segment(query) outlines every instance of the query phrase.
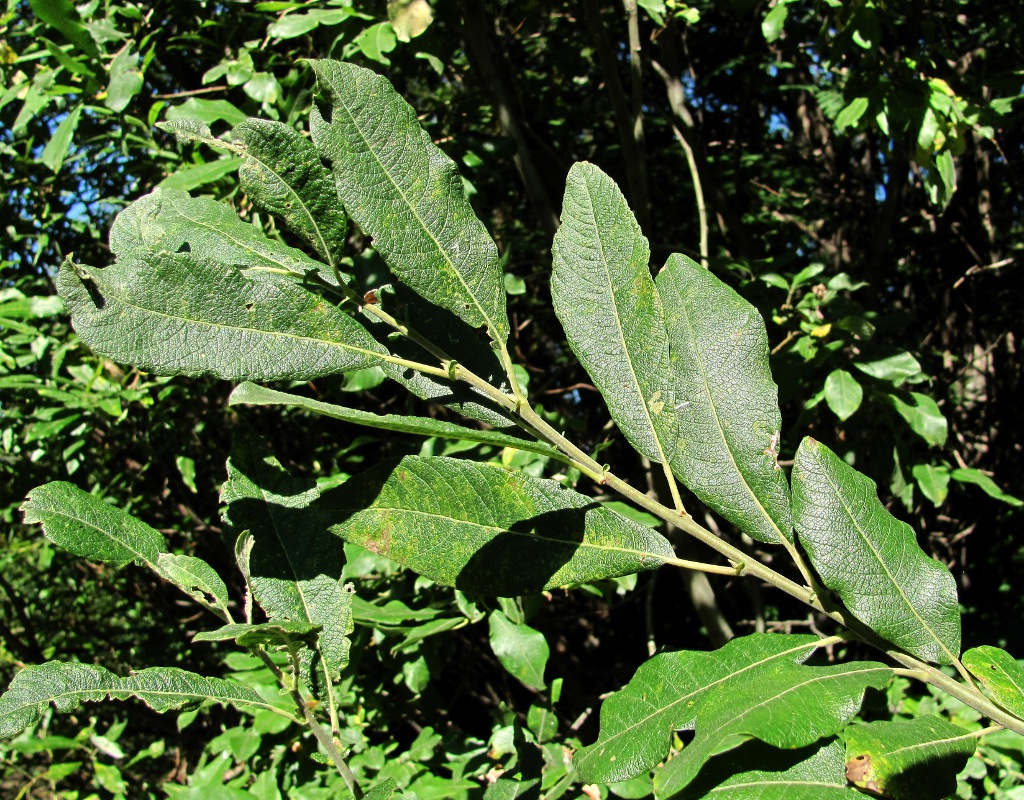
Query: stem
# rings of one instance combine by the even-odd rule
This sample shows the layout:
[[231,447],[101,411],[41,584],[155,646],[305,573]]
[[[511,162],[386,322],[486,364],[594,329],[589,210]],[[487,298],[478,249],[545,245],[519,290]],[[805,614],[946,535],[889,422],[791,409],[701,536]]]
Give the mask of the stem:
[[335,739],[327,734],[308,706],[294,682],[286,680],[285,676],[266,651],[258,647],[249,647],[250,652],[261,660],[272,672],[280,685],[286,690],[300,712],[308,728],[322,746],[355,798],[360,798],[362,794],[351,770],[345,761]]

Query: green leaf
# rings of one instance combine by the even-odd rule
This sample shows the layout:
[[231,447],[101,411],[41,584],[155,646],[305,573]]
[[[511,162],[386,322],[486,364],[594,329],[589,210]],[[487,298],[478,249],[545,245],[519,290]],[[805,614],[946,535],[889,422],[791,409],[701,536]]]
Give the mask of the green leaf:
[[186,253],[156,253],[145,260],[125,259],[103,269],[63,264],[58,279],[59,292],[70,310],[77,332],[90,347],[114,360],[162,374],[214,375],[227,380],[303,380],[378,364],[383,349],[357,321],[318,296],[291,281],[251,280],[238,270]]
[[[343,542],[326,530],[326,522],[313,505],[319,496],[315,481],[291,477],[269,451],[264,442],[248,429],[242,427],[236,435],[228,465],[228,479],[222,490],[222,502],[227,506],[224,517],[227,524],[236,531],[249,530],[253,542],[248,562],[249,582],[255,599],[271,618],[290,620],[322,628],[319,640],[320,664],[328,679],[333,680],[348,661],[352,615],[352,591],[341,583],[341,571],[345,562]],[[315,674],[310,676],[313,686],[325,685]],[[313,662],[307,656],[303,669],[310,669]]]
[[309,140],[287,125],[267,120],[249,119],[233,129],[229,138],[240,150],[245,161],[239,175],[241,187],[258,207],[281,218],[291,230],[312,246],[328,265],[336,267],[346,240],[347,220],[336,193],[331,174],[323,165],[315,148]]
[[664,305],[668,328],[672,371],[676,379],[675,399],[679,430],[678,446],[670,461],[673,470],[698,498],[749,535],[763,542],[780,543],[793,540],[788,485],[777,461],[781,421],[777,387],[772,378],[766,329],[758,311],[729,287],[691,259],[673,254],[656,281]]
[[948,486],[950,479],[950,472],[947,467],[927,464],[919,464],[912,468],[913,476],[923,494],[936,506],[940,506],[946,499],[948,492]]
[[104,101],[106,107],[117,113],[123,112],[137,94],[141,91],[144,81],[143,73],[139,68],[139,53],[131,51],[130,46],[125,46],[114,58],[109,67],[109,80]]
[[866,688],[882,689],[892,676],[892,669],[878,662],[862,662],[810,667],[789,663],[775,664],[776,669],[759,672],[754,680],[738,685],[720,685],[703,700],[697,714],[695,739],[655,774],[655,788],[657,797],[670,797],[691,782],[705,762],[714,755],[737,745],[746,737],[752,736],[776,747],[787,748],[804,747],[841,730],[858,710]]
[[364,29],[352,42],[352,46],[363,54],[367,58],[389,67],[392,62],[385,56],[397,47],[397,38],[390,22],[382,22]]
[[956,468],[949,474],[952,479],[960,483],[977,485],[989,496],[1015,507],[1020,507],[1024,502],[1018,498],[1006,493],[988,476],[976,469],[970,468]]
[[272,620],[265,623],[257,624],[229,624],[213,631],[200,632],[193,637],[193,641],[233,641],[244,647],[282,648],[296,651],[303,647],[315,649],[321,627],[304,622]]
[[492,650],[504,668],[512,675],[528,687],[538,691],[545,690],[544,672],[550,652],[546,639],[542,633],[524,624],[515,624],[499,610],[493,610],[489,617],[489,639]]
[[870,100],[866,97],[857,97],[842,109],[835,120],[836,128],[841,131],[848,127],[855,127],[864,114],[867,110]]
[[492,596],[513,596],[652,569],[674,555],[664,537],[551,480],[540,480],[491,465],[439,457],[423,458],[408,456],[398,461],[387,461],[355,477],[322,498],[327,512],[335,520],[331,529],[340,536],[441,583]]
[[761,26],[762,35],[769,44],[774,43],[781,35],[786,20],[788,15],[788,2],[782,0],[776,2],[766,14]]
[[387,8],[389,20],[398,41],[407,42],[425,32],[434,19],[433,11],[427,0],[389,0]]
[[165,120],[192,119],[198,120],[209,125],[222,121],[232,126],[240,124],[247,118],[245,113],[227,100],[208,100],[197,98],[189,98],[184,102],[167,110]]
[[934,400],[928,395],[916,392],[909,392],[911,402],[907,402],[899,396],[894,394],[888,394],[887,399],[900,416],[906,421],[913,431],[930,444],[936,446],[942,446],[946,441],[948,430],[948,424]]
[[991,697],[1003,707],[1019,718],[1024,719],[1024,668],[1007,651],[991,646],[980,646],[966,651],[962,657],[962,663],[982,684]]
[[863,800],[864,795],[848,785],[845,773],[845,749],[842,743],[834,739],[823,746],[815,745],[802,749],[781,750],[754,740],[745,743],[736,749],[712,758],[694,781],[682,793],[675,795],[674,800],[698,800],[702,798],[717,800],[827,800]]
[[912,528],[891,515],[878,500],[874,482],[849,466],[824,445],[807,436],[798,449],[793,470],[793,508],[798,537],[825,586],[837,592],[848,609],[882,637],[920,658],[945,665],[955,660],[960,648],[960,623],[955,580],[944,565],[925,554],[918,545]]
[[119,214],[112,225],[109,238],[111,249],[121,259],[132,257],[143,259],[160,252],[170,253],[189,252],[218,263],[254,271],[246,276],[255,279],[260,271],[299,276],[315,275],[323,270],[323,265],[298,250],[268,238],[256,227],[242,220],[231,207],[208,198],[194,198],[185,192],[177,190],[158,189],[134,202]]
[[70,0],[30,0],[29,5],[36,16],[48,25],[58,31],[79,50],[94,59],[99,60],[100,55],[95,42],[86,27],[80,23],[81,18],[77,10]]
[[134,560],[160,572],[157,563],[159,556],[166,548],[164,538],[159,532],[120,509],[66,482],[51,482],[32,490],[22,508],[25,524],[41,523],[45,535],[57,545],[76,555],[120,567]]
[[229,618],[227,589],[222,579],[210,565],[201,559],[192,556],[161,553],[157,559],[157,569],[164,577],[198,602],[219,610],[225,618]]
[[897,387],[909,378],[914,378],[922,374],[921,365],[909,352],[902,351],[892,355],[866,362],[854,362],[853,366],[866,374],[881,380],[891,382]]
[[863,389],[850,373],[840,368],[832,371],[826,379],[824,386],[826,403],[841,421],[845,421],[860,407],[863,396]]
[[70,149],[75,131],[79,123],[83,107],[80,103],[73,107],[63,119],[43,150],[39,160],[54,173],[59,172]]
[[675,439],[673,382],[669,370],[669,351],[662,304],[649,271],[649,246],[624,198],[612,179],[591,163],[574,163],[567,177],[561,221],[552,246],[553,264],[551,291],[555,312],[564,327],[569,345],[602,394],[614,421],[631,445],[654,463],[666,463],[674,450]]
[[377,429],[400,433],[477,442],[498,447],[508,447],[544,455],[559,460],[566,459],[561,453],[549,445],[490,430],[473,429],[431,418],[400,415],[381,415],[327,403],[263,387],[250,383],[242,383],[233,391],[228,400],[228,406],[243,404],[258,405],[283,405],[299,408],[325,416]]
[[61,712],[74,711],[83,702],[98,702],[108,698],[122,700],[134,697],[142,700],[158,712],[196,707],[206,701],[228,704],[247,711],[266,710],[278,713],[277,709],[262,700],[254,690],[234,682],[216,678],[208,678],[174,668],[164,667],[145,669],[127,677],[120,677],[99,666],[51,661],[41,665],[28,667],[17,674],[0,701],[0,738],[11,737],[30,725],[38,723],[50,702]]
[[363,796],[363,800],[392,800],[394,793],[397,789],[397,785],[394,779],[388,778],[368,791]]
[[600,716],[600,734],[597,742],[577,752],[574,761],[581,780],[588,783],[607,783],[625,780],[650,770],[668,755],[672,732],[692,727],[699,712],[720,687],[757,686],[761,677],[807,660],[818,645],[819,638],[811,635],[755,634],[733,640],[719,650],[711,652],[683,651],[658,654],[643,664],[627,685],[604,702]]
[[877,722],[849,727],[845,732],[846,746],[847,775],[851,783],[872,793],[897,800],[944,800],[957,790],[957,776],[977,747],[977,736],[932,714],[905,721]]
[[341,23],[358,13],[352,8],[338,8],[336,9],[316,9],[303,13],[297,13],[285,15],[267,27],[267,35],[281,39],[293,38],[308,33],[322,25],[333,26]]
[[349,213],[402,281],[429,301],[452,311],[472,327],[486,326],[494,341],[504,342],[509,332],[500,261],[493,241],[465,198],[455,163],[431,142],[429,135],[419,126],[414,111],[383,77],[348,63],[320,60],[311,62],[323,102],[311,110],[310,127],[316,147],[331,161],[339,195]]
[[226,157],[210,162],[189,166],[179,169],[157,184],[158,188],[188,191],[213,183],[238,170],[243,161],[236,157]]

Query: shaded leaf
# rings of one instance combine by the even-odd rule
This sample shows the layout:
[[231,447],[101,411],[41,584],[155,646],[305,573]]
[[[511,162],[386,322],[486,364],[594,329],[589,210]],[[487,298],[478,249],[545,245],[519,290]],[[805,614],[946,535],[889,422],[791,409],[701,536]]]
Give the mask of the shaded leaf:
[[685,256],[673,255],[657,278],[657,287],[664,304],[668,329],[679,433],[677,449],[669,459],[673,470],[696,496],[746,533],[760,541],[778,543],[793,539],[788,485],[777,461],[781,421],[777,388],[768,362],[769,350],[764,322],[755,308],[707,270]]
[[244,647],[283,648],[296,651],[303,647],[308,648],[316,648],[321,626],[302,622],[283,620],[271,620],[265,623],[255,624],[229,624],[212,631],[200,632],[193,637],[193,641],[233,641]]
[[141,91],[144,81],[143,73],[139,68],[139,53],[131,51],[130,46],[126,46],[116,54],[109,67],[109,79],[104,104],[113,111],[119,113],[125,110],[135,96]]
[[125,259],[103,269],[63,264],[57,281],[61,297],[70,309],[77,332],[90,347],[111,359],[162,374],[214,375],[226,380],[303,380],[377,364],[383,349],[355,319],[290,280],[252,280],[236,269],[185,253],[156,253],[144,260]]
[[120,677],[99,666],[51,661],[41,665],[28,667],[17,674],[4,695],[0,699],[0,739],[12,736],[29,726],[38,723],[47,707],[51,702],[61,712],[74,711],[83,702],[98,702],[108,698],[122,700],[136,696],[159,713],[174,709],[194,708],[207,701],[229,704],[244,710],[265,710],[277,713],[277,709],[265,702],[254,690],[232,681],[205,677],[174,668],[164,667],[145,669],[127,677]]
[[79,50],[93,58],[98,60],[100,55],[95,42],[87,29],[81,22],[81,18],[76,8],[70,0],[30,0],[29,5],[36,16],[45,23],[58,31]]
[[[328,532],[324,518],[317,511],[314,504],[319,495],[315,481],[293,478],[284,470],[262,440],[244,427],[236,435],[228,465],[228,480],[222,489],[222,502],[226,503],[225,520],[234,530],[249,530],[253,545],[248,554],[249,583],[255,599],[271,618],[289,620],[321,628],[319,639],[320,666],[330,682],[348,661],[349,645],[348,635],[352,625],[352,591],[341,583],[341,572],[345,561],[342,541]],[[308,676],[314,687],[324,687],[324,682],[314,674]],[[313,669],[311,657],[304,655],[303,669]]]
[[499,610],[493,610],[489,616],[489,641],[495,655],[506,670],[525,685],[539,692],[545,688],[544,673],[547,661],[550,653],[547,642],[543,634],[525,624],[515,624]]
[[851,783],[873,793],[877,792],[894,800],[944,800],[957,790],[957,776],[977,748],[977,736],[936,716],[927,715],[906,721],[883,721],[849,727],[846,731],[846,774]]
[[57,545],[76,555],[120,567],[134,560],[159,572],[157,564],[159,556],[166,548],[164,537],[159,532],[120,509],[66,482],[51,482],[32,490],[22,508],[25,524],[41,523],[46,536]]
[[554,309],[565,331],[569,345],[602,394],[614,421],[632,446],[654,463],[666,463],[675,445],[673,382],[669,372],[669,352],[663,307],[649,270],[649,246],[624,198],[612,179],[591,163],[575,163],[567,176],[561,222],[552,246],[553,264],[551,288]]
[[951,471],[950,477],[960,483],[977,485],[989,496],[1015,507],[1024,506],[1024,501],[1003,491],[989,476],[974,468],[958,468]]
[[948,424],[934,400],[928,395],[916,392],[909,392],[910,403],[896,394],[887,394],[890,403],[897,412],[908,424],[913,431],[931,445],[940,446],[945,443],[948,431]]
[[486,326],[493,339],[504,342],[509,332],[501,267],[494,243],[466,200],[455,164],[431,142],[429,135],[419,126],[414,112],[385,79],[350,63],[310,60],[323,101],[311,111],[310,128],[318,151],[331,160],[338,191],[350,216],[358,223],[398,277],[427,300],[452,311],[472,327]]
[[193,556],[162,553],[157,557],[157,568],[164,577],[198,602],[219,609],[225,617],[229,618],[227,589],[223,581],[213,568],[207,562]]
[[1006,651],[992,646],[980,646],[966,651],[962,657],[962,663],[982,684],[992,698],[1003,707],[1019,718],[1024,719],[1024,667]]
[[826,379],[824,386],[825,398],[829,407],[841,421],[845,421],[860,407],[863,396],[863,389],[850,373],[841,369],[836,369],[831,372]]
[[711,759],[695,780],[682,792],[674,796],[676,800],[699,800],[705,798],[722,800],[856,800],[865,796],[848,785],[844,770],[845,749],[842,743],[834,739],[821,746],[817,745],[793,750],[781,750],[754,740],[745,743],[738,748]]
[[474,429],[432,418],[401,415],[382,415],[327,403],[263,387],[250,383],[242,383],[233,391],[228,400],[228,405],[250,404],[255,405],[283,405],[299,408],[336,419],[377,429],[401,433],[478,442],[498,447],[508,447],[544,455],[560,460],[565,460],[561,453],[549,445],[490,430]]
[[494,596],[513,596],[652,569],[674,556],[670,545],[661,535],[600,506],[596,502],[553,481],[536,479],[492,465],[439,457],[388,460],[323,496],[323,504],[332,521],[332,532],[445,585]]
[[944,565],[926,555],[917,544],[913,529],[891,515],[878,500],[875,483],[849,466],[825,446],[807,436],[798,449],[793,470],[793,512],[799,539],[825,586],[837,592],[848,609],[883,638],[921,658],[938,663],[951,663],[960,651],[960,622],[955,580]]
[[233,129],[229,138],[240,150],[245,161],[239,173],[241,187],[258,207],[284,220],[290,229],[313,247],[329,266],[336,267],[345,243],[347,231],[347,220],[336,193],[332,176],[323,165],[313,144],[293,128],[281,123],[250,118]]

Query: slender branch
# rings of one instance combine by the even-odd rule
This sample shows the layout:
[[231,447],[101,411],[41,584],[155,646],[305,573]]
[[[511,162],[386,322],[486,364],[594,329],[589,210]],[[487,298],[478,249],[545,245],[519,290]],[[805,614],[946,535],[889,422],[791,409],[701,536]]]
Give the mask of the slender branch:
[[[702,266],[708,267],[709,254],[708,235],[708,216],[701,178],[694,151],[687,139],[678,125],[672,125],[674,135],[684,151],[693,184],[698,216],[700,239],[700,257]],[[656,61],[652,60],[651,65],[665,83],[670,106],[675,117],[685,124],[685,120],[692,120],[685,106],[685,96],[681,81],[676,77],[670,74]]]

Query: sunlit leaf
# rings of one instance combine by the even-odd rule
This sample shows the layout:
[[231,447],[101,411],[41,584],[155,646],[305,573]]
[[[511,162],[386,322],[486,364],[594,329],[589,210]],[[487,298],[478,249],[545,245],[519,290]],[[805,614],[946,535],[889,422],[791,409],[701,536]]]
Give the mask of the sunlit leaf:
[[976,749],[978,740],[975,735],[934,715],[926,715],[911,720],[890,722],[880,721],[849,727],[846,731],[846,774],[851,783],[872,793],[897,800],[943,800],[957,790],[956,777]]
[[1015,507],[1024,506],[1024,501],[1003,491],[989,476],[974,468],[958,468],[951,471],[950,476],[953,480],[963,484],[972,484],[977,486],[989,496]]
[[410,456],[384,462],[324,495],[323,502],[335,533],[438,582],[487,595],[512,596],[656,568],[674,553],[666,540],[656,533],[553,481],[537,479],[488,464],[439,457],[423,458]]
[[749,535],[763,542],[793,541],[787,481],[777,462],[781,427],[778,393],[768,361],[769,353],[765,323],[755,308],[728,286],[692,260],[678,254],[670,257],[663,271],[657,276],[657,287],[664,304],[668,328],[672,372],[676,380],[674,404],[679,432],[676,449],[669,460],[673,470],[698,498]]
[[59,711],[74,711],[83,702],[95,702],[110,699],[122,700],[134,697],[142,700],[157,712],[196,707],[206,701],[224,703],[246,710],[260,710],[277,711],[252,689],[233,681],[204,677],[175,668],[163,667],[145,669],[126,677],[120,677],[99,666],[77,663],[48,662],[42,665],[27,667],[17,674],[4,695],[0,696],[0,738],[9,737],[38,722],[51,702]]
[[992,646],[979,646],[963,653],[962,664],[981,682],[992,698],[1002,706],[1019,718],[1024,719],[1024,667],[1006,651]]
[[58,278],[58,287],[80,336],[94,350],[112,359],[161,374],[213,375],[228,380],[254,380],[307,379],[377,364],[383,349],[358,322],[329,302],[292,281],[251,280],[238,270],[188,253],[155,253],[144,260],[126,259],[102,269],[64,263]]
[[492,649],[502,666],[525,685],[540,692],[545,688],[544,673],[549,654],[548,644],[543,634],[525,624],[515,624],[499,610],[494,610],[489,617],[489,638]]
[[669,369],[669,348],[662,305],[649,270],[649,246],[622,194],[611,178],[591,163],[575,163],[567,177],[561,225],[553,240],[552,302],[572,350],[600,390],[613,419],[632,446],[656,464],[667,462],[675,448],[675,421],[673,381]]
[[930,445],[940,446],[945,443],[948,431],[948,423],[935,401],[928,395],[916,392],[911,392],[906,396],[909,402],[901,396],[894,394],[887,394],[889,402],[901,417],[907,422],[911,429],[925,440]]
[[892,516],[878,499],[874,482],[848,465],[822,444],[807,436],[798,449],[793,470],[793,508],[798,537],[826,587],[836,592],[850,611],[882,637],[920,658],[942,664],[953,662],[960,650],[960,621],[955,581],[946,567],[923,552],[911,527]]
[[826,379],[824,386],[826,403],[841,421],[848,419],[860,406],[863,396],[863,389],[847,370],[837,369],[830,373]]
[[426,299],[456,314],[472,327],[486,326],[493,339],[504,341],[509,332],[502,277],[496,246],[466,200],[456,166],[430,139],[417,122],[414,111],[385,79],[353,64],[315,59],[312,64],[322,100],[311,111],[310,127],[316,147],[331,161],[338,191],[348,213],[374,241],[374,245],[397,276]]

